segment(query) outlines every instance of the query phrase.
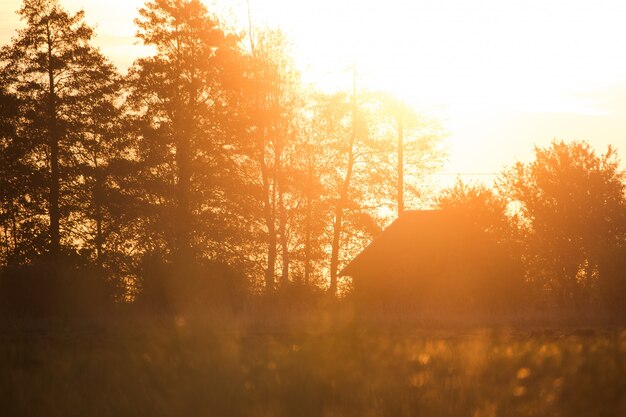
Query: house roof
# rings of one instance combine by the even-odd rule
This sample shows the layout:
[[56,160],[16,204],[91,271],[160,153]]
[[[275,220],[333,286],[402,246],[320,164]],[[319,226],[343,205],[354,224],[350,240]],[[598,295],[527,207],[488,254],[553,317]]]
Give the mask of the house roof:
[[467,224],[467,216],[463,216],[464,212],[457,210],[420,210],[416,211],[406,211],[384,230],[339,273],[343,276],[354,276],[364,272],[394,272],[414,268],[419,264],[431,263],[447,257],[454,252],[462,251],[468,235]]

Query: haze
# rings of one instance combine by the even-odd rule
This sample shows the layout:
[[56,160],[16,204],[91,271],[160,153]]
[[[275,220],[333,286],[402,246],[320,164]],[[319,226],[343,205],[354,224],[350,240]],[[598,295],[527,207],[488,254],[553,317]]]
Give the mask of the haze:
[[[454,177],[459,172],[465,179],[478,179],[489,183],[492,174],[518,159],[530,159],[533,144],[543,146],[553,139],[586,140],[599,151],[612,143],[622,155],[626,149],[626,41],[626,4],[619,1],[420,1],[390,0],[383,2],[348,0],[341,1],[321,0],[308,2],[281,0],[250,0],[250,12],[255,26],[279,26],[292,42],[292,51],[306,81],[326,90],[348,89],[351,82],[350,66],[356,63],[361,88],[390,91],[422,111],[440,118],[449,135],[448,141],[449,161],[442,175]],[[143,0],[65,0],[61,3],[70,10],[85,9],[87,21],[96,27],[96,44],[123,70],[144,51],[134,38],[133,20]],[[247,28],[248,4],[243,0],[207,2],[209,7],[234,27]],[[6,44],[20,24],[14,12],[19,8],[20,0],[5,0],[0,5],[0,42]]]

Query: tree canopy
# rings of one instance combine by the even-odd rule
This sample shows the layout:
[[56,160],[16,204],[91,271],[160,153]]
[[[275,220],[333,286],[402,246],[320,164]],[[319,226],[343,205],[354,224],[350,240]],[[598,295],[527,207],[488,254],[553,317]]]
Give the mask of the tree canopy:
[[[357,73],[343,91],[322,92],[304,83],[291,53],[289,39],[278,30],[249,28],[248,34],[228,28],[199,0],[149,0],[138,10],[136,37],[153,52],[136,60],[124,75],[92,44],[94,34],[82,11],[70,13],[56,0],[25,0],[18,13],[26,25],[0,52],[0,259],[3,272],[13,268],[47,268],[48,263],[65,265],[70,271],[93,270],[102,281],[124,289],[122,299],[160,299],[183,287],[176,302],[183,304],[211,293],[212,301],[242,293],[240,288],[270,294],[295,287],[323,288],[333,295],[350,290],[338,273],[396,217],[409,210],[427,207],[426,178],[443,165],[442,125],[389,94],[370,91],[357,84]],[[613,147],[600,155],[586,142],[554,141],[548,148],[535,148],[535,160],[505,169],[494,188],[459,183],[440,192],[434,206],[463,213],[511,269],[523,264],[524,286],[519,285],[517,272],[505,277],[474,278],[486,285],[507,283],[534,296],[549,290],[561,304],[581,302],[619,304],[626,299],[624,269],[626,230],[625,174]]]
[[606,255],[624,246],[626,236],[625,232],[626,200],[624,176],[615,150],[610,146],[604,154],[598,154],[585,142],[572,142],[554,141],[548,148],[535,148],[535,161],[526,164],[518,163],[505,171],[499,183],[499,188],[518,208],[524,227],[524,240],[532,269],[529,279],[554,290],[562,301],[578,302],[583,298],[588,299],[589,292],[597,294],[597,287],[605,277],[600,272]]

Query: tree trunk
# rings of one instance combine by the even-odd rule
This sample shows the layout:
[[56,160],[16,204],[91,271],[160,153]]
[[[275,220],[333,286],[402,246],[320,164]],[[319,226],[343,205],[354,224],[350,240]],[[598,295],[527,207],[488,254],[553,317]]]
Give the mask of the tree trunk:
[[267,293],[273,292],[275,284],[275,268],[277,252],[276,247],[277,240],[274,217],[275,211],[272,206],[272,192],[270,184],[270,179],[267,164],[265,160],[265,142],[266,129],[261,129],[261,134],[259,152],[259,161],[261,168],[263,187],[263,196],[264,214],[268,237],[267,250],[267,267],[265,271],[265,284]]
[[50,175],[49,208],[48,206],[50,225],[49,229],[50,245],[50,254],[55,258],[59,256],[60,252],[60,210],[59,206],[60,184],[59,153],[59,136],[57,118],[56,95],[54,79],[54,71],[52,61],[52,43],[50,29],[51,28],[47,27],[48,63],[48,79],[49,83],[48,100],[48,137],[50,153]]
[[190,238],[191,214],[189,204],[189,195],[191,179],[190,154],[190,142],[184,130],[178,137],[176,152],[176,159],[178,171],[177,194],[177,213],[175,221],[177,225],[176,244],[177,257],[181,260],[188,260],[191,248]]
[[[336,293],[337,288],[338,266],[339,248],[343,214],[343,207],[337,207],[335,214],[335,218],[333,226],[333,236],[331,253],[330,272],[330,283],[328,292],[334,296]],[[343,203],[338,202],[338,206]]]
[[[265,160],[266,142],[267,128],[261,123],[259,131],[261,132],[259,140],[258,157],[261,171],[263,190],[263,208],[268,237],[267,248],[267,266],[264,273],[265,283],[265,289],[267,293],[273,293],[275,285],[275,266],[277,253],[276,248],[277,239],[274,220],[275,212],[272,207],[272,193],[270,185],[270,179],[267,164]],[[256,60],[256,47],[255,49],[252,21],[250,11],[250,6],[248,1],[248,9],[249,39],[253,60]],[[260,104],[260,98],[257,93],[256,99],[256,103]]]
[[306,200],[305,235],[305,254],[304,277],[304,285],[308,285],[310,283],[311,269],[311,256],[312,214],[312,175],[313,167],[309,164],[306,187]]
[[337,290],[337,284],[340,246],[341,242],[342,225],[344,212],[344,206],[348,198],[350,184],[352,176],[354,161],[354,144],[356,137],[356,116],[357,110],[356,87],[356,68],[355,66],[353,77],[352,117],[352,130],[349,141],[348,152],[348,159],[346,172],[339,199],[336,206],[335,213],[335,217],[333,231],[333,237],[331,250],[330,273],[330,278],[329,293],[334,296]]
[[286,209],[284,203],[284,182],[282,164],[283,142],[279,135],[282,133],[276,128],[274,148],[274,168],[273,173],[274,195],[274,200],[278,214],[278,235],[280,240],[282,264],[281,269],[280,286],[286,285],[289,281],[289,252],[287,234],[287,218]]
[[353,140],[351,138],[351,144],[349,152],[348,164],[346,176],[343,185],[341,195],[336,207],[333,231],[333,236],[331,252],[330,273],[330,278],[329,293],[334,296],[336,294],[338,275],[339,255],[341,240],[343,216],[344,216],[344,205],[348,197],[348,193],[351,180],[354,162],[352,147]]
[[282,252],[282,261],[281,282],[281,286],[286,285],[289,281],[289,264],[290,260],[288,243],[287,228],[287,218],[286,209],[284,205],[283,194],[282,190],[279,189],[278,199],[279,209],[279,226],[280,240]]
[[[175,254],[178,261],[184,266],[193,259],[191,239],[192,231],[192,215],[190,203],[192,168],[192,138],[195,131],[194,127],[196,107],[195,62],[191,62],[189,80],[185,74],[184,67],[183,49],[185,41],[181,34],[180,26],[176,24],[176,50],[175,57],[178,82],[180,88],[175,97],[175,110],[173,123],[176,152],[175,156],[177,169],[176,200],[176,217],[174,221],[176,226],[175,241]],[[192,55],[191,60],[195,59]]]
[[102,206],[103,189],[102,176],[96,164],[96,169],[93,201],[94,207],[96,226],[96,236],[95,240],[96,252],[96,260],[99,267],[102,263],[103,231]]
[[404,129],[402,115],[398,115],[398,162],[397,197],[398,217],[404,212],[404,177],[403,170],[404,166],[403,149],[403,139]]

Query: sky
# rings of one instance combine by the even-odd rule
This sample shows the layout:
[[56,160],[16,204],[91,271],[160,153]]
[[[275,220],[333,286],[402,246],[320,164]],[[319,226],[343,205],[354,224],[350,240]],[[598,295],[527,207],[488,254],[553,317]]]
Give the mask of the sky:
[[[490,182],[494,174],[518,160],[531,161],[533,146],[547,146],[553,139],[586,140],[601,153],[611,143],[626,159],[626,2],[609,0],[388,0],[382,1],[360,0],[206,0],[207,6],[235,27],[247,27],[248,4],[255,27],[280,27],[291,41],[292,54],[303,74],[303,80],[325,90],[351,88],[351,65],[357,65],[359,87],[392,92],[420,111],[440,119],[448,134],[446,145],[449,156],[443,173],[453,179],[455,173],[462,173],[464,179]],[[85,9],[87,21],[96,28],[95,44],[124,71],[136,57],[147,52],[134,38],[133,20],[143,0],[60,0],[69,11]],[[0,44],[6,44],[20,23],[14,12],[19,8],[20,0],[0,0]]]

